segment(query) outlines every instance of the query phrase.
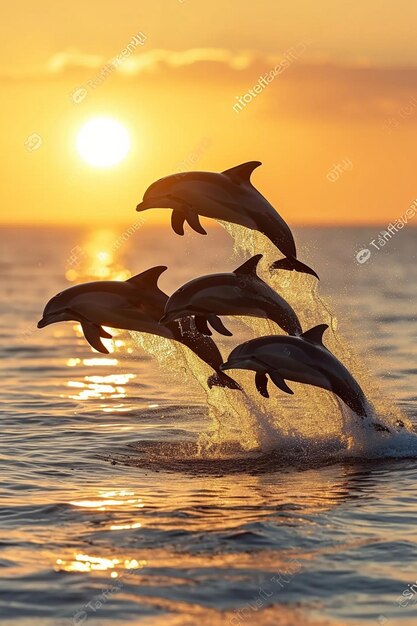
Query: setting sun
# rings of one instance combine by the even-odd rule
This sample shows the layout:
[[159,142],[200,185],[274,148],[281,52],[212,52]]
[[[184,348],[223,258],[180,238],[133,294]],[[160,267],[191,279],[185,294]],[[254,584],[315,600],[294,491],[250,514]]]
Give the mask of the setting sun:
[[97,167],[110,167],[118,163],[124,159],[128,152],[130,147],[130,139],[126,128],[119,122],[111,118],[101,117],[90,120],[83,125],[78,133],[76,143],[78,151],[83,160],[90,165]]

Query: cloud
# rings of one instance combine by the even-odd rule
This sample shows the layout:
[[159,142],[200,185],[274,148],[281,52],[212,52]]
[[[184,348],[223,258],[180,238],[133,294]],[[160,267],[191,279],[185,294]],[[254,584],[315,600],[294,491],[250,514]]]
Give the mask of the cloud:
[[[247,69],[256,61],[256,56],[253,52],[247,51],[234,52],[223,48],[196,48],[180,51],[176,51],[164,49],[157,49],[147,50],[143,47],[138,45],[136,49],[132,48],[131,53],[124,58],[118,69],[121,73],[132,75],[143,73],[154,73],[169,68],[175,68],[188,67],[204,63],[220,65],[235,71]],[[99,54],[90,54],[73,48],[59,52],[50,57],[42,66],[33,66],[1,74],[1,78],[8,78],[51,77],[79,70],[87,70],[92,71],[100,69],[113,60]],[[112,57],[115,58],[123,51],[119,51]]]
[[[170,86],[178,80],[193,86],[194,90],[219,89],[226,93],[232,91],[231,108],[237,95],[242,95],[256,84],[260,77],[295,52],[288,68],[273,81],[257,99],[259,113],[265,116],[306,119],[311,118],[337,118],[371,120],[384,120],[392,116],[408,123],[416,123],[417,119],[414,109],[417,96],[417,67],[391,67],[377,66],[361,61],[349,65],[333,64],[323,58],[314,61],[309,57],[310,49],[307,44],[305,54],[296,54],[298,44],[279,55],[261,55],[250,50],[233,51],[225,48],[195,48],[179,51],[164,49],[147,49],[148,43],[145,38],[143,45],[131,46],[129,53],[122,57],[114,55],[122,60],[114,68],[114,80],[117,75],[133,82],[139,75],[144,82],[147,76],[160,77],[163,85],[169,75]],[[28,68],[22,73],[6,76],[15,80],[22,80],[29,77],[50,80],[68,77],[74,85],[81,85],[99,75],[112,60],[103,55],[86,53],[76,49],[69,49],[55,54],[40,67]],[[411,107],[411,114],[406,112]]]

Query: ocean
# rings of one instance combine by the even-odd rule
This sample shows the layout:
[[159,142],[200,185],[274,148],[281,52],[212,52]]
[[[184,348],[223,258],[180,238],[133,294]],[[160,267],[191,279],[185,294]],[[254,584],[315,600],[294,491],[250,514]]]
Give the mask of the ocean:
[[[405,226],[378,250],[368,244],[379,236],[379,228],[296,228],[299,258],[317,270],[321,280],[286,272],[267,273],[268,262],[281,256],[262,239],[234,229],[232,234],[207,222],[208,237],[189,232],[182,239],[171,232],[169,225],[157,227],[147,222],[133,229],[9,228],[0,229],[0,260],[2,284],[1,381],[2,478],[0,496],[0,623],[18,626],[105,625],[199,626],[416,624],[417,603],[417,437],[413,429],[417,412],[417,230]],[[159,285],[168,293],[199,274],[233,270],[251,253],[264,252],[260,273],[296,308],[304,330],[321,322],[330,323],[323,340],[357,377],[382,421],[392,424],[400,417],[407,425],[399,435],[369,432],[328,392],[290,383],[296,394],[290,397],[270,385],[271,399],[260,398],[251,372],[228,372],[243,384],[244,392],[205,388],[210,370],[178,345],[159,338],[116,330],[108,356],[92,351],[75,323],[65,322],[37,330],[36,325],[49,298],[76,282],[105,279],[122,280],[155,265],[168,265]],[[281,331],[271,323],[246,318],[225,320],[234,337],[214,336],[225,358],[234,346],[251,337]],[[371,257],[362,264],[354,258],[362,248],[371,248]]]

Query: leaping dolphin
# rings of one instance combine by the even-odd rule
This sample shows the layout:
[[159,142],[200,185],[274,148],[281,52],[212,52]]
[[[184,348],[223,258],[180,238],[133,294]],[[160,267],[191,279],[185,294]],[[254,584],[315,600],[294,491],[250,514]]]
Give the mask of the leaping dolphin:
[[263,255],[258,253],[231,273],[220,273],[200,277],[188,282],[171,295],[165,306],[165,313],[160,322],[165,323],[190,315],[194,315],[197,328],[200,332],[206,335],[212,334],[208,327],[208,323],[221,334],[231,335],[217,316],[222,315],[235,315],[250,316],[270,319],[277,323],[283,330],[291,335],[300,335],[302,331],[301,326],[296,314],[290,305],[257,275],[256,270],[258,264]]
[[199,215],[240,225],[263,233],[286,257],[271,264],[271,269],[280,269],[293,270],[318,277],[315,271],[298,260],[293,236],[287,224],[273,207],[251,183],[250,177],[254,169],[262,164],[258,161],[250,161],[219,173],[198,171],[169,175],[153,183],[146,191],[142,202],[137,205],[136,211],[142,211],[152,208],[173,208],[171,223],[173,230],[183,236],[185,220],[197,233],[207,234],[199,220]]
[[102,353],[109,353],[100,339],[104,337],[112,338],[101,326],[149,333],[178,341],[189,348],[217,372],[208,378],[208,384],[210,388],[215,385],[237,389],[241,388],[234,380],[220,371],[222,359],[220,352],[212,339],[201,334],[193,328],[193,319],[189,318],[164,324],[159,323],[168,297],[157,285],[158,277],[167,269],[164,265],[152,268],[125,281],[99,281],[82,284],[71,287],[54,296],[46,305],[42,318],[38,323],[38,329],[60,321],[76,321],[81,324],[85,338],[93,348]]
[[[228,360],[220,367],[223,371],[233,369],[243,369],[255,371],[255,383],[258,390],[261,395],[268,398],[269,394],[267,389],[268,375],[276,386],[286,393],[293,394],[292,389],[287,385],[286,380],[312,385],[333,392],[357,415],[364,420],[368,418],[370,409],[363,391],[357,382],[346,368],[322,343],[323,332],[328,328],[328,324],[321,324],[303,333],[300,337],[278,336],[267,336],[250,340],[236,347],[230,354]],[[372,424],[376,430],[390,432],[386,427],[380,424]]]

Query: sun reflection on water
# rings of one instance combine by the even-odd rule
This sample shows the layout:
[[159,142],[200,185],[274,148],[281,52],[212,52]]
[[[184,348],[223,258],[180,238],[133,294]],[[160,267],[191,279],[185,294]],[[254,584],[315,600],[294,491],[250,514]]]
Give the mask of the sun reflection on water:
[[[92,513],[106,511],[110,519],[104,522],[104,529],[115,532],[142,528],[142,523],[135,518],[144,505],[141,498],[137,496],[135,491],[127,489],[99,489],[95,495],[86,499],[68,502],[71,506],[83,509]],[[147,560],[139,560],[125,556],[114,558],[88,554],[80,550],[69,557],[55,559],[55,571],[80,572],[90,573],[95,571],[108,572],[113,579],[124,574],[126,570],[141,569],[147,564]]]
[[79,250],[75,258],[75,262],[71,264],[71,268],[67,270],[66,275],[67,280],[71,282],[80,282],[80,280],[118,280],[122,281],[130,278],[131,274],[123,265],[116,261],[115,254],[117,249],[118,234],[112,230],[100,230],[90,234],[89,240],[78,246]]
[[110,398],[115,399],[124,398],[127,396],[126,389],[126,384],[137,376],[130,373],[125,374],[116,374],[84,376],[82,380],[67,380],[67,387],[74,389],[79,389],[78,393],[68,395],[69,398],[79,401],[84,401],[94,399],[106,399]]
[[119,572],[123,574],[123,570],[132,570],[141,569],[147,564],[147,560],[140,560],[128,558],[107,558],[89,555],[88,554],[76,553],[73,558],[65,559],[57,558],[55,564],[55,571],[80,572],[91,572],[96,571],[105,572],[109,572],[111,577],[115,578],[119,576]]
[[[132,275],[116,257],[118,248],[117,243],[120,238],[116,232],[111,230],[100,230],[90,234],[89,239],[80,246],[76,261],[68,271],[66,277],[71,282],[84,282],[92,280],[117,280],[122,281],[127,279]],[[63,396],[82,403],[92,400],[119,400],[127,397],[126,385],[137,376],[128,372],[127,374],[87,375],[78,380],[69,379],[66,384],[71,394]],[[132,354],[133,348],[127,344],[123,336],[124,331],[103,326],[104,329],[112,335],[112,339],[105,338],[101,339],[111,356],[96,355],[96,350],[90,348],[94,355],[90,358],[71,357],[66,360],[65,365],[70,368],[83,367],[116,367],[119,363],[119,359],[115,358],[112,353],[121,348],[126,352]],[[132,408],[122,403],[116,404],[102,404],[99,408],[104,412],[123,412],[128,411]],[[80,323],[74,323],[73,328],[79,338],[83,338],[83,333]]]
[[85,500],[71,501],[70,504],[77,507],[90,508],[101,510],[106,510],[110,509],[113,510],[118,507],[127,507],[143,508],[142,498],[136,497],[136,493],[133,491],[122,489],[120,490],[115,490],[107,491],[99,490],[98,497]]

